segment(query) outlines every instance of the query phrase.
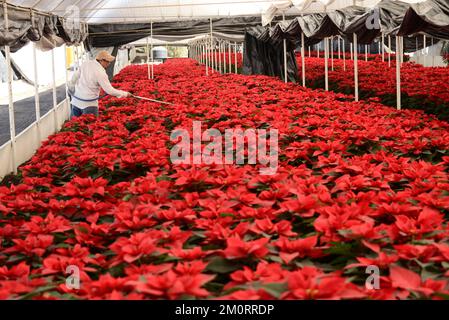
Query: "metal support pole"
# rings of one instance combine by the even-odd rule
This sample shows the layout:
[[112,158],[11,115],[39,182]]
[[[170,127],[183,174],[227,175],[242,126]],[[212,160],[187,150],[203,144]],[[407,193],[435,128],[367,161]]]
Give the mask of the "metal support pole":
[[304,88],[306,84],[305,71],[305,43],[304,34],[302,31],[301,36],[301,54],[302,72],[302,84]]
[[333,72],[334,70],[334,57],[333,42],[333,37],[331,37],[330,39],[330,43],[331,49],[330,47],[331,59],[331,68]]
[[403,64],[404,60],[404,54],[403,50],[404,44],[404,40],[403,36],[400,36],[399,40],[400,42],[400,53],[401,51],[400,59],[401,65]]
[[[9,108],[8,110],[9,114],[9,118],[11,142],[11,161],[13,169],[14,174],[17,174],[16,151],[17,153],[16,146],[15,117],[14,111],[13,94],[12,81],[13,83],[13,72],[11,66],[10,47],[5,45],[5,53],[7,74],[8,88],[8,102]],[[5,2],[3,3],[5,26],[5,30],[9,30],[8,10],[7,3]]]
[[216,48],[216,42],[214,39],[213,44],[213,69],[216,71],[218,71],[218,66],[217,62],[218,60]]
[[203,56],[202,54],[202,64],[204,64],[205,66],[206,62],[206,45],[204,42],[202,45]]
[[382,32],[381,39],[381,43],[382,41],[381,47],[382,45],[381,49],[382,51],[381,55],[382,53],[382,62],[386,61],[385,60],[385,51],[384,44],[385,46],[384,39],[384,35]]
[[392,52],[391,47],[391,37],[392,36],[388,35],[388,45],[389,49],[388,56],[388,66],[391,67],[391,50]]
[[350,59],[353,60],[353,47],[354,46],[350,45]]
[[328,64],[329,54],[329,50],[328,46],[329,46],[328,38],[324,38],[324,44],[325,56],[324,54],[325,60],[325,90],[328,91],[329,89],[329,75]]
[[341,57],[340,53],[341,51],[340,42],[341,44],[340,36],[337,37],[338,41],[338,48],[337,46],[338,53],[338,59],[342,58]]
[[149,79],[153,78],[151,76],[150,57],[150,51],[149,40],[147,36],[146,41],[146,45],[147,61],[147,67],[148,79]]
[[365,45],[365,60],[367,63],[368,59],[368,45]]
[[424,51],[427,46],[426,41],[426,36],[424,33],[423,38],[423,49]]
[[343,61],[344,71],[346,71],[346,61],[345,42],[343,37],[342,42],[342,49]]
[[205,48],[205,60],[206,74],[208,77],[209,73],[209,52],[210,52],[209,48],[210,42],[206,41]]
[[227,61],[226,48],[226,44],[227,43],[223,42],[223,67],[224,73],[227,73]]
[[283,41],[284,59],[284,71],[285,83],[289,82],[288,81],[288,77],[287,58],[287,43],[285,38]]
[[237,59],[238,61],[237,57],[238,59],[237,50],[237,44],[238,43],[234,42],[234,54],[235,60],[234,58],[235,65],[234,63],[235,70],[235,74],[239,73],[238,72],[238,63]]
[[434,39],[435,38],[431,37],[431,42],[432,50],[431,48],[432,63],[432,67],[435,67],[435,60],[434,47],[433,49],[434,43]]
[[357,35],[355,32],[353,35],[353,41],[354,51],[353,49],[354,57],[354,79],[355,97],[355,101],[359,101],[359,97],[358,76],[358,52]]
[[223,68],[222,63],[222,45],[221,41],[218,41],[218,55],[219,71],[222,75]]
[[310,59],[311,55],[311,48],[312,47],[308,46],[308,56]]
[[[212,18],[210,18],[210,50],[212,54],[213,46],[213,25]],[[212,59],[212,56],[209,56],[210,60]],[[211,62],[211,67],[213,67],[212,64]],[[210,71],[213,72],[213,69]]]
[[153,23],[152,20],[150,24],[151,32],[150,30],[151,42],[151,48],[150,52],[151,58],[151,79],[154,79],[154,61],[153,44]]
[[[69,75],[68,66],[67,49],[67,45],[64,45],[65,61],[65,77],[66,95],[66,103],[68,104],[69,108],[68,107],[69,113],[68,117],[69,116],[70,118],[71,109],[68,91]],[[38,130],[39,132],[39,127]],[[39,140],[40,142],[40,139]]]
[[400,75],[401,67],[400,59],[401,51],[401,44],[400,37],[396,35],[396,83],[397,103],[397,110],[401,110],[401,79]]
[[[35,101],[35,111],[36,117],[37,135],[37,139],[40,144],[41,138],[41,133],[40,122],[41,118],[40,113],[40,106],[39,85],[38,75],[37,58],[37,51],[36,44],[34,41],[32,45],[33,47],[33,59],[34,75],[34,79]],[[66,96],[67,100],[69,99]]]
[[228,46],[229,62],[229,73],[232,73],[232,55],[231,44],[232,43],[228,42]]
[[56,82],[56,75],[55,56],[55,49],[51,49],[52,72],[52,85],[53,101],[54,121],[55,133],[58,129],[58,125],[57,110],[57,101]]
[[[284,65],[284,80],[286,84],[288,81],[288,76],[287,71],[288,73],[287,64],[287,44],[286,39],[283,39],[283,47]],[[285,21],[285,15],[283,12],[283,21]]]

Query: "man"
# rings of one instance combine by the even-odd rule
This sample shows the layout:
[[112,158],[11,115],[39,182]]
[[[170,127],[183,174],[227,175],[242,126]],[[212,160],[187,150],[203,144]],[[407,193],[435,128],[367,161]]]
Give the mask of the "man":
[[97,55],[95,60],[89,60],[82,64],[78,71],[74,74],[69,86],[71,89],[72,100],[71,102],[72,106],[71,117],[78,117],[84,114],[94,114],[98,116],[98,101],[101,88],[109,95],[121,98],[131,96],[129,92],[118,90],[112,87],[105,69],[114,61],[115,57],[111,55],[106,51],[100,51]]

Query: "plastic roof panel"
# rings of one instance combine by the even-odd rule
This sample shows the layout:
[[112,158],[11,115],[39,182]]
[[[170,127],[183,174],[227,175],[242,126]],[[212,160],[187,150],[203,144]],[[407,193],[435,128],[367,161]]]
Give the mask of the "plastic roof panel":
[[265,0],[189,0],[185,1],[177,0],[154,0],[150,1],[138,0],[76,0],[72,1],[62,0],[10,0],[9,3],[25,7],[29,7],[63,16],[67,14],[67,8],[75,6],[79,9],[81,20],[91,23],[101,23],[147,21],[150,20],[157,21],[176,20],[211,17],[227,17],[241,15],[253,15],[260,16],[275,1]]
[[[291,3],[291,8],[283,12],[287,15],[337,10],[352,5],[371,7],[375,6],[381,0],[185,0],[110,0],[8,0],[8,3],[26,7],[31,7],[41,11],[50,12],[62,16],[72,15],[73,10],[67,10],[74,7],[78,10],[81,20],[91,23],[137,22],[160,21],[167,21],[213,17],[250,16],[261,16],[273,8],[285,8],[286,3]],[[405,2],[412,3],[422,2],[424,0],[405,0]]]

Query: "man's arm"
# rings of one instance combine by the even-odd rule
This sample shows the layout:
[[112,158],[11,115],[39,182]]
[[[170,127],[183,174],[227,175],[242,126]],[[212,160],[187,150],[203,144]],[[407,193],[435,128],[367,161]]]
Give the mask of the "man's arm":
[[68,88],[73,92],[77,83],[80,78],[81,73],[79,68],[73,75],[71,79],[68,83]]
[[109,95],[121,98],[121,97],[125,97],[129,96],[129,93],[125,91],[115,89],[111,84],[107,75],[106,72],[101,72],[98,76],[98,82],[102,89]]

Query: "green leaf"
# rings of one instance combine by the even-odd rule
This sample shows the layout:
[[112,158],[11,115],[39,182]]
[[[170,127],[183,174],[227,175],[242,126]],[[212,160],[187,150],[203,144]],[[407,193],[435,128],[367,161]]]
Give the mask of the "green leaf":
[[48,291],[55,289],[57,287],[54,285],[50,285],[46,286],[40,287],[33,291],[26,294],[19,299],[23,300],[30,300],[32,297],[37,296]]
[[123,197],[123,201],[128,202],[130,199],[131,201],[131,199],[133,195],[131,194],[127,194],[127,195]]
[[288,287],[286,283],[267,283],[269,284],[264,284],[261,288],[274,297],[278,299],[279,299],[284,292],[287,291]]
[[446,300],[449,300],[449,294],[438,293],[434,293],[436,294],[434,295],[442,298]]
[[221,257],[217,257],[211,260],[211,261],[206,268],[206,270],[217,273],[230,273],[237,270],[241,268],[240,264],[234,261],[231,261]]

